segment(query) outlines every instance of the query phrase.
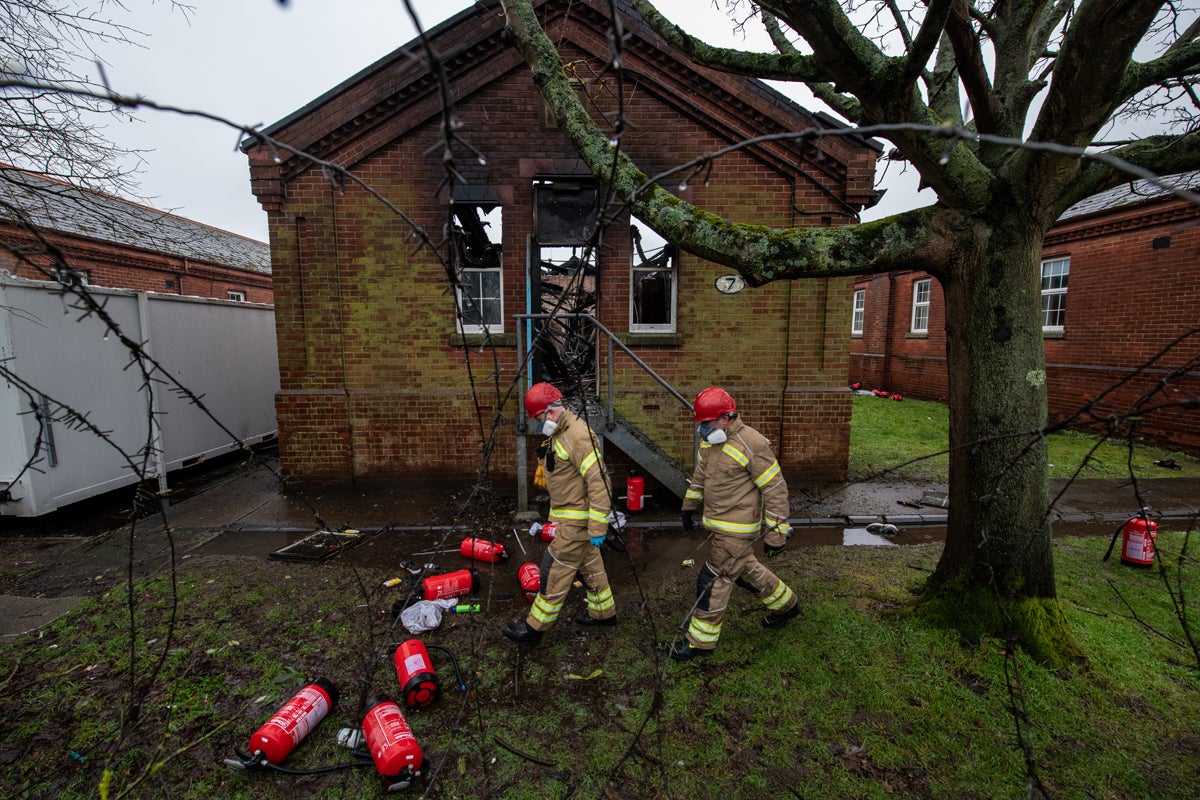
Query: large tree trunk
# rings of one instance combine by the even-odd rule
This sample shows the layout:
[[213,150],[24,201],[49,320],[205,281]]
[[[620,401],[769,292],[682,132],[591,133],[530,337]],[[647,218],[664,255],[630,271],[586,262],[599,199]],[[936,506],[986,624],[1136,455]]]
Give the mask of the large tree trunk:
[[1019,643],[1040,661],[1058,665],[1079,655],[1057,601],[1048,512],[1048,459],[1042,429],[1046,414],[1045,366],[1040,307],[1040,266],[1041,228],[1017,211],[959,228],[953,266],[941,278],[945,295],[950,419],[950,506],[945,551],[924,593],[919,611],[927,618],[941,620],[971,636],[998,636]]

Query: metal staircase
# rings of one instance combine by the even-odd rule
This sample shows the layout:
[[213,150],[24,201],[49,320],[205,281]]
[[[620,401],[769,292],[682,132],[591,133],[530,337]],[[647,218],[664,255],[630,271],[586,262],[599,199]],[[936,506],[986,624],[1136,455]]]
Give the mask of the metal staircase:
[[586,412],[589,425],[595,432],[602,434],[605,440],[618,448],[648,474],[682,500],[689,482],[689,475],[677,462],[654,442],[617,412],[598,401],[592,401],[587,404]]
[[[576,409],[576,413],[585,415],[589,426],[607,442],[618,448],[645,472],[682,500],[690,478],[685,469],[644,433],[615,410],[614,360],[615,351],[619,349],[653,379],[691,414],[691,403],[646,364],[610,331],[589,314],[518,314],[517,356],[519,364],[525,364],[526,339],[533,334],[525,321],[555,317],[575,317],[590,323],[607,340],[607,380],[603,382],[607,397],[605,401],[595,398],[587,400],[585,409]],[[522,415],[517,423],[518,508],[522,511],[528,510],[528,490],[526,474],[527,437],[536,433]]]

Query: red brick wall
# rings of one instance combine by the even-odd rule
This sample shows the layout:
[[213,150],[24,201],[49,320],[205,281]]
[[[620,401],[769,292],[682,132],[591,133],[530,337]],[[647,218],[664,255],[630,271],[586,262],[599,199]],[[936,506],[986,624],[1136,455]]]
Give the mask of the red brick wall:
[[[1045,342],[1050,420],[1075,420],[1079,426],[1103,428],[1109,416],[1123,416],[1149,393],[1154,410],[1140,421],[1137,432],[1149,440],[1200,451],[1200,414],[1173,405],[1190,394],[1200,394],[1200,372],[1194,369],[1178,376],[1173,373],[1200,355],[1200,336],[1192,336],[1159,357],[1160,351],[1200,322],[1200,210],[1180,200],[1169,200],[1068,221],[1052,228],[1043,248],[1043,258],[1070,257],[1066,321],[1062,337],[1047,335]],[[906,337],[911,301],[911,283],[924,273],[901,273],[894,276],[860,277],[854,287],[867,289],[864,335],[851,341],[851,381],[861,381],[865,388],[885,388],[923,399],[943,400],[947,397],[944,346],[944,304],[935,278],[928,339]],[[1169,384],[1159,393],[1160,380]],[[1134,374],[1145,365],[1144,375]]]
[[[492,475],[506,481],[516,470],[514,432],[521,396],[512,315],[526,312],[524,276],[527,238],[533,229],[533,179],[583,173],[582,165],[561,133],[545,124],[543,109],[523,62],[513,56],[504,72],[461,92],[456,107],[463,138],[486,154],[486,166],[463,147],[456,166],[471,185],[488,187],[503,203],[504,335],[495,351],[458,347],[453,293],[433,252],[413,238],[408,225],[356,184],[337,190],[317,170],[279,170],[266,152],[250,151],[255,190],[270,217],[281,379],[278,403],[282,469],[298,481],[387,479],[414,474],[473,475],[481,463],[484,442],[495,441],[488,466]],[[773,440],[782,464],[792,476],[835,478],[845,475],[851,398],[846,388],[849,279],[781,283],[725,297],[714,290],[714,278],[731,270],[685,255],[681,256],[677,334],[665,338],[630,335],[628,218],[621,216],[600,255],[599,318],[688,400],[712,383],[728,387],[749,423]],[[429,153],[439,134],[435,115],[410,128],[402,118],[368,131],[328,158],[344,164],[441,244],[447,209],[440,150]],[[710,173],[681,192],[685,200],[737,220],[772,226],[844,221],[847,209],[802,175],[793,181],[752,153],[737,153],[716,163]],[[629,91],[627,113],[632,124],[621,145],[650,173],[728,144],[652,91]],[[619,351],[614,360],[617,409],[686,466],[690,466],[693,425],[689,413]],[[594,85],[595,114],[603,113],[613,97]],[[415,104],[409,114],[434,113],[436,106]],[[856,182],[868,160],[859,154],[854,169]],[[605,380],[607,362],[603,343],[598,374]]]
[[[62,253],[71,269],[87,272],[89,284],[105,287],[225,299],[229,290],[242,291],[247,302],[269,304],[273,302],[271,275],[206,263],[165,254],[49,232],[45,239]],[[23,261],[7,257],[2,266],[19,277],[32,280],[49,280],[47,273]],[[44,245],[31,239],[22,232],[0,223],[0,235],[11,241],[23,243],[40,251]],[[46,257],[32,257],[35,262],[50,270],[52,262]]]

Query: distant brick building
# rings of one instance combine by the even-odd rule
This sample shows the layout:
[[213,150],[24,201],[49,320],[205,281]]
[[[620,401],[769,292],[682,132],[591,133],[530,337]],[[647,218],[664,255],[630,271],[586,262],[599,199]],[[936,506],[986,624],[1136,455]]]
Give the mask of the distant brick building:
[[[1151,439],[1200,451],[1200,413],[1171,405],[1183,398],[1200,395],[1200,372],[1194,367],[1200,354],[1200,335],[1193,335],[1171,348],[1172,341],[1200,327],[1200,206],[1146,181],[1136,181],[1093,196],[1067,210],[1047,235],[1042,249],[1042,296],[1049,411],[1051,420],[1075,419],[1080,426],[1098,426],[1110,415],[1123,415],[1164,379],[1170,387],[1150,400],[1150,407],[1164,407],[1144,416],[1140,432]],[[918,398],[943,401],[947,396],[945,350],[945,305],[939,283],[924,272],[905,272],[858,278],[854,286],[850,371],[852,381]],[[1169,185],[1194,191],[1200,190],[1200,173],[1193,172],[1164,178]],[[1078,412],[1103,395],[1085,415]]]
[[51,280],[59,268],[50,252],[60,252],[71,273],[91,285],[267,304],[273,301],[269,247],[263,243],[96,191],[83,189],[34,173],[0,165],[0,269],[29,280]]
[[[604,399],[611,387],[619,415],[684,466],[691,462],[693,424],[681,405],[615,345],[610,384],[607,338],[600,333],[594,346],[542,345],[527,364],[528,332],[543,323],[516,318],[553,308],[587,311],[688,400],[710,383],[727,386],[753,425],[773,439],[785,470],[810,476],[839,477],[846,471],[849,415],[847,319],[849,279],[784,282],[740,293],[730,270],[666,247],[624,211],[608,227],[598,254],[583,247],[589,222],[603,202],[590,173],[546,115],[522,57],[504,42],[504,21],[495,4],[483,1],[426,33],[444,60],[462,144],[454,146],[459,180],[450,192],[442,159],[441,94],[415,40],[266,130],[289,147],[347,168],[442,244],[450,220],[464,231],[456,294],[430,248],[421,248],[407,223],[355,183],[332,182],[320,167],[283,149],[248,141],[253,191],[269,215],[282,381],[277,403],[282,469],[295,480],[338,481],[430,474],[473,475],[496,414],[501,422],[489,465],[494,475],[514,474],[519,397],[534,378],[585,386],[584,393]],[[622,64],[628,127],[620,146],[651,174],[760,134],[827,128],[832,122],[797,105],[761,82],[697,69],[669,52],[622,0],[626,41]],[[861,139],[827,138],[819,145],[783,140],[754,144],[721,159],[679,192],[689,202],[735,220],[769,226],[844,224],[872,201],[877,146]],[[607,71],[608,0],[545,0],[536,6],[596,118],[617,109],[614,75]],[[626,445],[617,445],[608,457],[621,470]],[[492,373],[499,374],[500,396],[490,389]]]

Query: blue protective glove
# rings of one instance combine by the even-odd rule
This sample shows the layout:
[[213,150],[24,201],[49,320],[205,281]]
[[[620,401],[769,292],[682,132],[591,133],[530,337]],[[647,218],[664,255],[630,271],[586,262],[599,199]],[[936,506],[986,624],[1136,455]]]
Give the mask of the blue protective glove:
[[595,547],[599,548],[605,540],[606,536],[602,535],[600,536],[590,537],[589,541]]

